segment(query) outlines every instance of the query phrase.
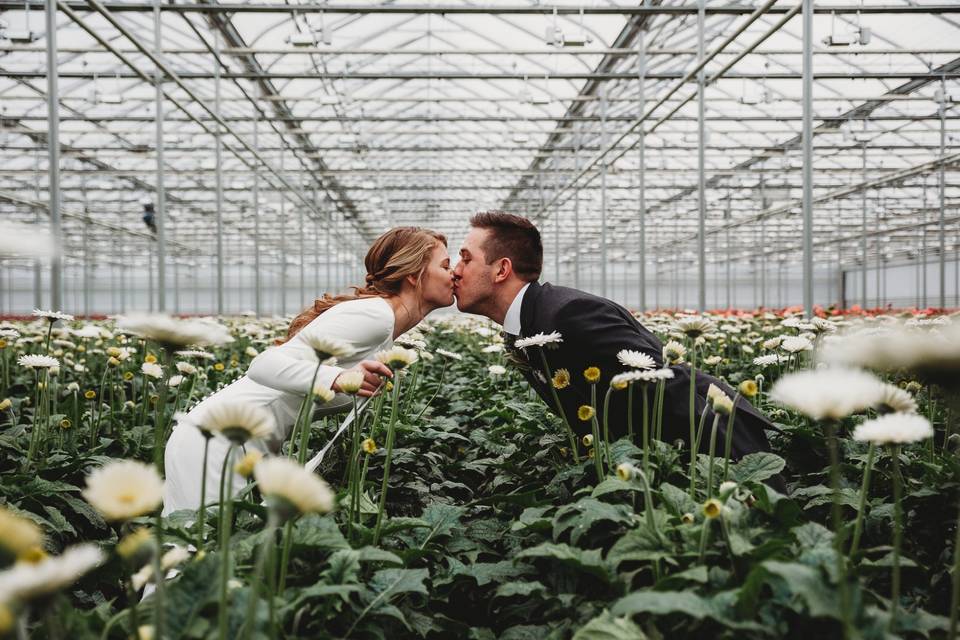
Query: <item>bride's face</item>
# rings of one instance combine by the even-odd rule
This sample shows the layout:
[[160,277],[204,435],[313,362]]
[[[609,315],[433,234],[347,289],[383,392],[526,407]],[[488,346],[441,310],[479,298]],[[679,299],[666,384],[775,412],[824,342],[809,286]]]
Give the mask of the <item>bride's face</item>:
[[453,284],[453,277],[450,265],[450,259],[447,249],[443,244],[438,242],[432,252],[430,260],[421,280],[421,295],[424,306],[431,308],[440,308],[449,306],[454,303]]

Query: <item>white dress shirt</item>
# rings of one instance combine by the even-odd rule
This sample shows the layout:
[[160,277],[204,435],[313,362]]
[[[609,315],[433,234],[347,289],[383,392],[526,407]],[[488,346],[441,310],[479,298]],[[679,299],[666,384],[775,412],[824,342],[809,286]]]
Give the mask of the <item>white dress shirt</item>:
[[[203,434],[189,422],[206,403],[238,401],[257,405],[271,413],[276,425],[274,433],[262,440],[247,442],[246,448],[276,454],[290,434],[301,404],[310,387],[318,361],[314,351],[299,332],[288,342],[265,350],[252,361],[245,375],[199,402],[174,429],[166,445],[165,458],[166,481],[163,513],[168,514],[181,509],[197,509],[199,505],[204,443]],[[395,317],[391,306],[381,296],[341,302],[313,320],[308,326],[331,338],[350,342],[356,351],[353,355],[340,359],[337,366],[319,366],[316,383],[329,389],[340,372],[392,346]],[[225,438],[215,437],[209,443],[206,490],[207,504],[217,501],[221,471],[229,443]],[[324,405],[318,412],[327,415],[347,410],[353,401],[349,395],[337,394],[331,402]],[[242,489],[246,481],[237,474],[234,478],[234,492]],[[235,452],[232,460],[238,460],[242,454]]]
[[528,282],[519,290],[507,311],[504,319],[503,330],[507,333],[516,336],[520,335],[521,327],[521,313],[522,301],[526,291],[531,283]]

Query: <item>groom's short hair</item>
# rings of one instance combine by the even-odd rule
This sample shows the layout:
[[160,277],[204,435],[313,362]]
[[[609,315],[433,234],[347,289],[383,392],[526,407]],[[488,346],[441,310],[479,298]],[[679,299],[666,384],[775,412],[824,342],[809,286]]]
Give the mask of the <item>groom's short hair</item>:
[[539,279],[542,270],[543,250],[541,236],[535,225],[524,217],[497,210],[476,213],[470,218],[470,226],[490,230],[489,236],[481,247],[488,265],[495,260],[505,257],[510,259],[515,273],[523,281],[535,281]]

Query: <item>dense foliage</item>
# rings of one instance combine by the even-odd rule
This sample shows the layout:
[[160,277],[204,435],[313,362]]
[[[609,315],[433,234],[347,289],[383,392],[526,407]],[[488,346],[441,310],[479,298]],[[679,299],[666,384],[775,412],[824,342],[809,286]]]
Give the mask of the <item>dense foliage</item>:
[[[390,394],[363,413],[362,437],[373,436],[378,450],[362,457],[368,468],[362,489],[360,526],[348,527],[349,438],[343,436],[317,472],[338,492],[340,508],[328,514],[303,515],[288,526],[268,526],[269,512],[253,480],[233,503],[229,592],[221,597],[221,553],[216,504],[211,506],[201,551],[191,553],[163,588],[163,637],[218,638],[218,614],[226,609],[227,637],[438,638],[506,639],[720,637],[948,637],[960,486],[955,390],[900,369],[883,377],[906,392],[935,427],[935,438],[901,447],[871,446],[851,438],[853,427],[876,414],[874,407],[838,421],[838,492],[832,492],[826,425],[770,401],[768,389],[786,371],[815,368],[812,350],[784,351],[778,336],[799,336],[829,348],[828,334],[847,324],[879,328],[907,318],[841,317],[814,325],[783,315],[756,313],[712,318],[714,327],[695,342],[696,365],[736,386],[756,379],[760,391],[750,400],[769,414],[780,430],[770,434],[774,452],[752,454],[726,465],[719,448],[711,487],[708,455],[697,457],[695,491],[690,490],[689,447],[653,440],[646,462],[638,439],[612,442],[599,479],[585,446],[574,463],[563,426],[529,390],[498,348],[494,329],[459,317],[422,325],[419,361],[402,373],[385,521],[374,545]],[[225,319],[235,341],[202,355],[175,356],[108,323],[49,323],[43,317],[33,323],[6,323],[0,351],[0,503],[9,512],[40,525],[50,557],[81,541],[93,541],[105,551],[105,561],[59,593],[4,602],[4,575],[32,561],[0,550],[0,629],[42,637],[119,638],[153,633],[155,595],[132,594],[127,579],[151,558],[117,552],[117,542],[140,526],[155,526],[154,515],[111,524],[81,496],[89,472],[119,457],[152,463],[177,413],[242,374],[250,360],[286,327],[282,320]],[[196,513],[180,512],[162,520],[162,542],[186,547],[197,543]],[[891,622],[896,506],[893,493],[901,488],[902,536],[896,620]],[[668,314],[641,319],[664,338],[695,345]],[[309,453],[327,443],[340,422],[327,418],[311,424]],[[57,372],[18,365],[20,355],[47,354],[60,360]],[[764,483],[779,473],[787,481],[786,495]],[[271,547],[261,579],[254,579],[261,550]],[[163,378],[144,373],[143,362],[163,364]],[[839,541],[830,508],[841,509]],[[938,331],[952,319],[915,330]],[[171,382],[176,361],[188,363]],[[289,544],[289,563],[283,565],[283,545]],[[863,520],[853,544],[858,512]]]

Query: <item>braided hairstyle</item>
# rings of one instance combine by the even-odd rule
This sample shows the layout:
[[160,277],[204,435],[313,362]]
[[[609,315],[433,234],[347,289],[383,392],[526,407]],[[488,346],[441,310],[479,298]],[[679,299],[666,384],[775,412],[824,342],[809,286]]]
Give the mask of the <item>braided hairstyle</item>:
[[366,272],[364,286],[352,286],[353,293],[334,295],[325,293],[302,311],[292,320],[285,339],[278,341],[278,345],[288,341],[299,331],[323,313],[341,302],[372,297],[387,297],[401,293],[403,279],[411,275],[417,276],[417,287],[430,260],[433,249],[439,244],[446,246],[447,240],[443,234],[420,227],[396,227],[384,233],[373,242],[366,255],[364,261]]

